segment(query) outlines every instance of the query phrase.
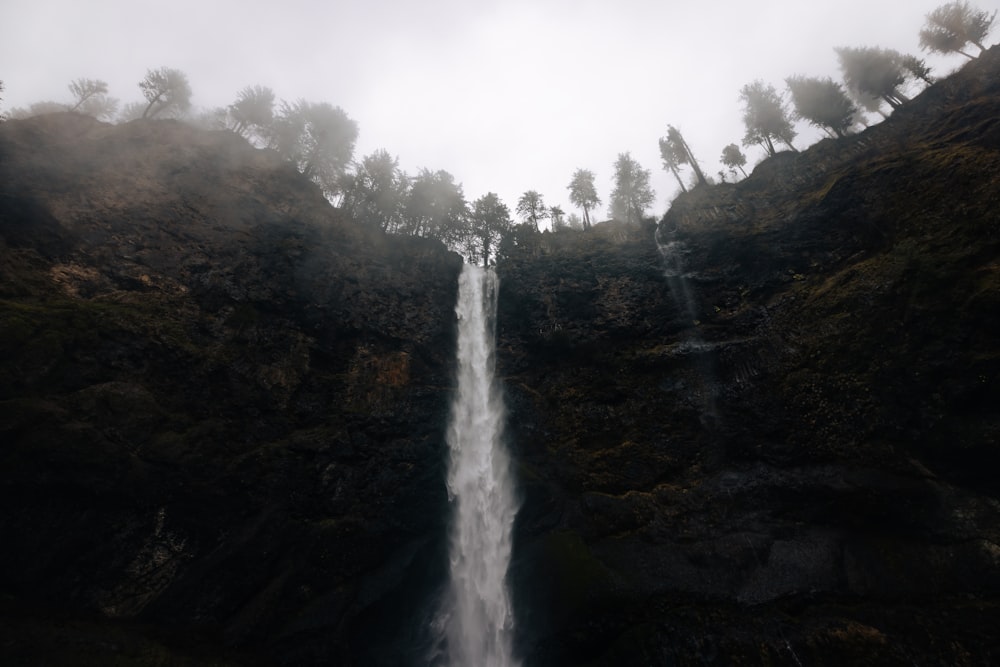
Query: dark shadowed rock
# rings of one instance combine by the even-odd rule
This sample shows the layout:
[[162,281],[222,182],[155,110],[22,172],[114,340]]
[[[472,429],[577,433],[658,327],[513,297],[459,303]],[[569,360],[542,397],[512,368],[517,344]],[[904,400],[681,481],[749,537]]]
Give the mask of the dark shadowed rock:
[[742,183],[700,188],[679,197],[659,224],[630,228],[606,222],[590,234],[566,233],[536,236],[512,250],[501,271],[500,348],[524,493],[513,574],[526,665],[849,664],[989,664],[1000,657],[993,630],[1000,621],[1000,504],[993,474],[1000,459],[1000,358],[997,351],[1000,244],[1000,49],[995,49],[927,91],[887,121],[858,135],[767,159]]

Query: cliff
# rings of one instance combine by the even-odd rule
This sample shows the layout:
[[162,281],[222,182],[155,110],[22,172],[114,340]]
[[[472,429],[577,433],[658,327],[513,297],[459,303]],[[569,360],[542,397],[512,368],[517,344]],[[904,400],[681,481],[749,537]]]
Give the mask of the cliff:
[[1000,620],[1000,507],[993,472],[1000,461],[1000,360],[996,335],[1000,328],[1000,49],[996,48],[864,133],[765,161],[743,182],[698,189],[677,199],[660,223],[638,229],[604,224],[592,234],[542,236],[517,248],[502,267],[501,350],[526,501],[520,520],[515,577],[526,665],[825,664],[989,664],[1000,657],[994,630]]
[[[607,222],[586,233],[523,234],[502,249],[498,355],[522,500],[511,576],[524,665],[990,664],[1000,659],[1000,499],[991,475],[1000,461],[1000,217],[1000,49],[995,48],[864,133],[765,161],[743,182],[698,189],[677,199],[662,220],[635,228]],[[425,664],[434,598],[445,576],[444,430],[453,378],[454,304],[460,259],[429,240],[385,236],[344,219],[291,167],[229,134],[204,132],[167,120],[111,127],[70,113],[0,124],[0,544],[0,660],[6,664],[367,665]]]
[[384,613],[389,625],[399,605],[391,596],[433,581],[447,513],[442,436],[449,398],[459,257],[420,239],[390,239],[340,219],[316,188],[271,153],[255,150],[230,133],[207,133],[170,121],[107,126],[85,117],[61,114],[0,125],[0,439],[3,443],[0,524],[4,662],[60,664],[201,664],[196,656],[234,650],[234,664],[273,656],[297,664],[357,660],[358,639],[383,624],[369,619]]

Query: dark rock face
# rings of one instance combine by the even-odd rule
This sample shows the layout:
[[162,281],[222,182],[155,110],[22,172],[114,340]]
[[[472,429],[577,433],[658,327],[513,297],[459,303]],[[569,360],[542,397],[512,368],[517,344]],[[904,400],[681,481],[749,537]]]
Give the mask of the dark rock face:
[[848,139],[823,142],[801,154],[782,154],[762,164],[745,181],[682,194],[659,225],[631,229],[605,224],[590,234],[542,235],[517,247],[502,268],[500,350],[525,501],[519,524],[514,579],[525,665],[828,664],[991,664],[1000,659],[994,628],[1000,627],[1000,496],[994,477],[1000,458],[1000,358],[996,349],[1000,298],[1000,49],[995,48],[960,73],[927,91],[888,121]]
[[[114,128],[71,114],[0,125],[0,347],[0,439],[2,446],[0,586],[4,593],[4,654],[34,662],[40,649],[56,664],[103,664],[169,654],[170,665],[230,646],[233,662],[378,664],[370,650],[418,640],[419,605],[442,575],[443,526],[448,511],[441,464],[451,374],[455,292],[461,260],[435,243],[385,237],[341,220],[312,186],[281,161],[226,133],[203,133],[173,122],[138,122]],[[60,630],[62,615],[81,626]]]

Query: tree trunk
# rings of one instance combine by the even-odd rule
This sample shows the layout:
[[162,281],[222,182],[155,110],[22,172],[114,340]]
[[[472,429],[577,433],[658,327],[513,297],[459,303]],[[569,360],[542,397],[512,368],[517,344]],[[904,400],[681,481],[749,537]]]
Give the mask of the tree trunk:
[[680,186],[683,192],[687,192],[687,189],[684,184],[679,174],[678,170],[675,166],[671,164],[670,168],[672,172]]
[[776,153],[776,151],[769,135],[764,135],[765,147],[770,157],[773,157]]
[[707,181],[696,161],[694,156],[685,140],[678,130],[678,134],[683,148],[688,158],[689,164],[691,165],[695,172],[700,184],[707,184]]
[[150,100],[149,104],[144,111],[141,118],[145,119],[147,116],[151,118],[156,115],[159,111],[159,109],[151,115],[149,113],[152,108],[159,100],[163,93],[159,93],[151,100]]

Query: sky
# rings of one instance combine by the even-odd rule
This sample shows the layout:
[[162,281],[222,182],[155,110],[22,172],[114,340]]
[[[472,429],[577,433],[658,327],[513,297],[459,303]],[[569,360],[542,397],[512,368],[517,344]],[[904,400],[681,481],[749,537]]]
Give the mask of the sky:
[[[939,77],[964,64],[963,56],[934,56],[919,51],[918,34],[926,15],[945,0],[718,0],[708,3],[665,0],[218,0],[1,0],[0,5],[0,78],[5,84],[0,110],[46,100],[69,102],[68,82],[80,78],[103,79],[122,104],[142,100],[138,84],[148,70],[164,66],[182,70],[190,80],[195,107],[228,106],[245,85],[271,86],[279,100],[327,102],[344,109],[360,128],[355,160],[384,147],[409,171],[445,169],[462,184],[467,201],[495,191],[513,211],[522,192],[537,189],[547,203],[573,212],[566,188],[576,168],[591,169],[602,202],[596,219],[602,219],[613,185],[613,162],[626,151],[650,172],[657,198],[649,213],[660,217],[680,189],[662,166],[657,142],[671,124],[680,129],[706,174],[717,175],[721,148],[744,137],[739,88],[758,78],[784,91],[784,78],[794,74],[840,77],[834,46],[881,46],[924,57]],[[820,139],[820,133],[799,122],[798,149]],[[750,167],[764,157],[760,148],[745,148]],[[993,11],[998,0],[974,0],[973,5]]]

